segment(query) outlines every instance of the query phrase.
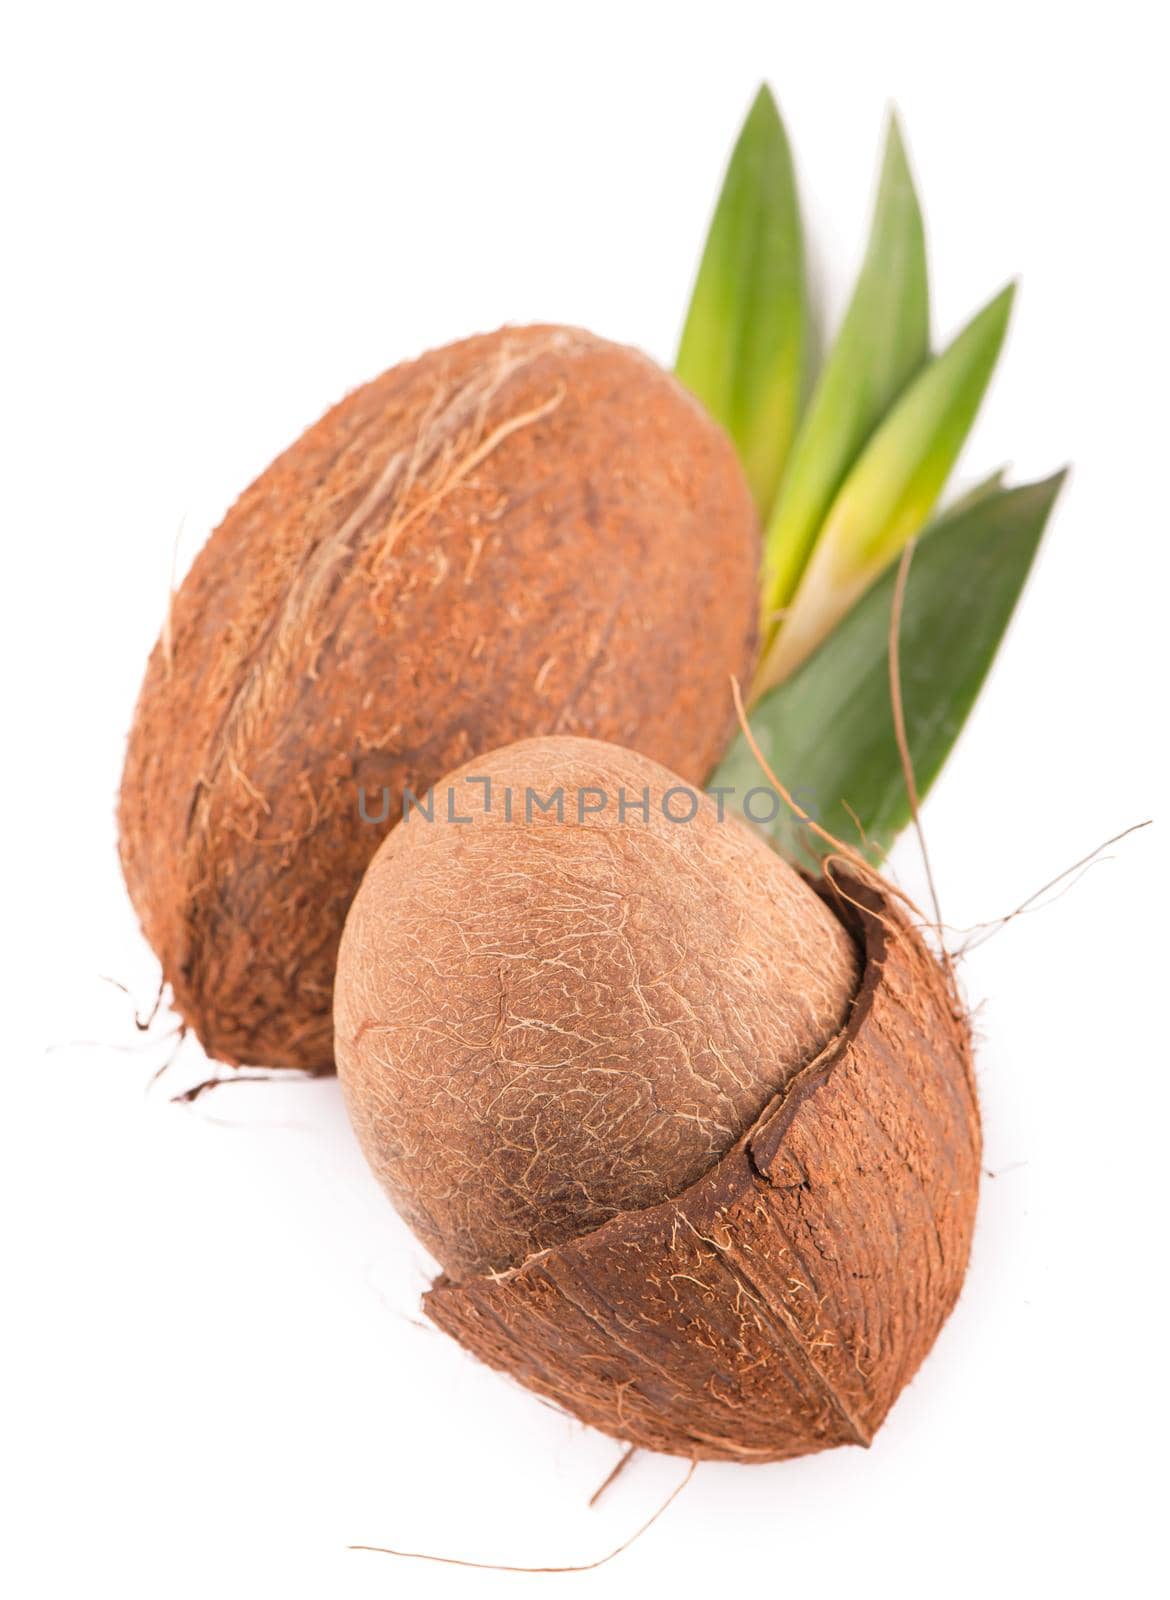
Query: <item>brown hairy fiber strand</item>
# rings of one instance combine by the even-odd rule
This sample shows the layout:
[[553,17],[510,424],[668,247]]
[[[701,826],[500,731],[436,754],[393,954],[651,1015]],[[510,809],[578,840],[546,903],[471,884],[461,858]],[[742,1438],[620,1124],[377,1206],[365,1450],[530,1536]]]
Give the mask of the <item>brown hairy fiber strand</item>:
[[644,356],[577,330],[536,326],[479,336],[397,367],[348,396],[261,475],[218,527],[177,594],[148,668],[129,742],[119,813],[122,863],[132,898],[182,1017],[211,1054],[227,1062],[318,1069],[330,1066],[332,977],[342,922],[367,862],[398,816],[404,788],[420,793],[458,763],[530,733],[577,733],[621,740],[699,782],[720,757],[733,721],[728,676],[749,674],[754,659],[758,527],[731,444],[675,381]]
[[[728,823],[662,829],[475,826],[426,830],[411,820],[383,846],[356,901],[342,946],[337,998],[338,1060],[348,1104],[368,1156],[399,1207],[446,1268],[424,1301],[431,1319],[476,1355],[582,1420],[636,1446],[696,1459],[771,1461],[847,1443],[867,1444],[931,1346],[957,1298],[967,1266],[982,1152],[967,1019],[950,980],[881,878],[839,870],[818,897],[761,843]],[[635,781],[649,763],[581,742],[537,741],[491,758],[498,773]],[[395,913],[411,860],[417,861],[408,940],[400,940]]]
[[[602,742],[561,738],[521,741],[450,775],[439,787],[433,824],[414,813],[388,837],[368,870],[346,923],[337,975],[335,1053],[348,1107],[365,1154],[399,1210],[452,1277],[505,1271],[622,1213],[654,1205],[703,1177],[750,1126],[773,1094],[819,1052],[843,1025],[859,980],[855,948],[833,915],[768,845],[691,789],[671,796],[672,813],[695,819],[671,821],[661,801],[681,780],[649,759]],[[563,795],[563,819],[527,806],[527,795]],[[444,823],[449,791],[467,824]],[[579,810],[599,793],[607,798],[604,812]]]

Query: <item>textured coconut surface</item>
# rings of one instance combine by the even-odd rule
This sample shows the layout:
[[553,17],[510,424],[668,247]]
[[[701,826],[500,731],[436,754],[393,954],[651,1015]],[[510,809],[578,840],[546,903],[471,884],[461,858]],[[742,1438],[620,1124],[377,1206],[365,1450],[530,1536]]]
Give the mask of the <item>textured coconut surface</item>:
[[562,732],[602,736],[642,750],[691,780],[703,779],[723,751],[732,723],[729,675],[749,676],[755,648],[759,530],[731,444],[680,386],[646,357],[576,330],[538,326],[476,337],[397,367],[345,398],[246,490],[194,563],[151,658],[130,735],[119,813],[122,863],[131,895],[181,1016],[211,1054],[229,1062],[322,1069],[331,1065],[331,991],[341,923],[369,859],[398,816],[405,788],[419,793],[460,762],[525,735]]
[[718,1163],[772,1097],[842,1029],[857,989],[859,970],[854,943],[822,901],[764,842],[656,762],[609,744],[569,737],[522,741],[452,774],[438,789],[433,822],[414,812],[385,841],[364,879],[345,926],[336,987],[336,1057],[350,1114],[368,1159],[398,1208],[451,1276],[502,1271],[627,1211],[649,1207],[689,1186]]
[[582,1420],[634,1445],[693,1458],[772,1461],[845,1444],[867,1444],[927,1353],[960,1292],[968,1260],[977,1200],[981,1144],[967,1021],[949,980],[881,884],[843,881],[836,909],[866,950],[863,985],[843,1035],[778,1093],[742,1139],[695,1184],[662,1204],[617,1216],[582,1238],[541,1252],[505,1274],[438,1280],[424,1301],[430,1317],[476,1355]]

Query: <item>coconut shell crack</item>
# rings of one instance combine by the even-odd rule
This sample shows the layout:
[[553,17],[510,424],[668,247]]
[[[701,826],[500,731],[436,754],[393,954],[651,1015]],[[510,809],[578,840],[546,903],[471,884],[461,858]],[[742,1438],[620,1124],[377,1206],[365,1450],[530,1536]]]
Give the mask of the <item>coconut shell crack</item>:
[[865,954],[860,990],[845,1029],[772,1100],[748,1131],[706,1175],[669,1201],[616,1216],[585,1236],[540,1252],[507,1272],[436,1281],[423,1302],[431,1319],[481,1359],[590,1425],[639,1447],[693,1458],[744,1461],[779,1460],[844,1444],[867,1444],[924,1358],[958,1297],[968,1260],[978,1192],[981,1142],[967,1019],[948,978],[884,886],[840,877],[828,899]]

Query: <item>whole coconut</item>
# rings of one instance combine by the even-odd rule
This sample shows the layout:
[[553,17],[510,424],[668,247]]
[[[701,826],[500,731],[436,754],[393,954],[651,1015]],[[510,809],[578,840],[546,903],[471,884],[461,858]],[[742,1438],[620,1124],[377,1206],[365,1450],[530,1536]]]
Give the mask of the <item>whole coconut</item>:
[[368,861],[400,814],[405,790],[419,794],[456,764],[528,734],[588,734],[621,741],[700,782],[722,754],[732,722],[729,675],[750,675],[756,639],[758,531],[749,493],[729,441],[673,379],[644,356],[573,329],[533,326],[470,339],[396,368],[347,397],[280,457],[241,497],[190,569],[150,661],[129,741],[119,812],[122,863],[132,898],[182,1017],[212,1055],[229,1062],[321,1069],[331,1065],[333,972],[343,919]]
[[827,907],[763,841],[659,764],[610,744],[563,737],[519,742],[453,774],[438,787],[433,822],[415,811],[386,839],[367,872],[345,925],[336,984],[336,1057],[349,1112],[367,1157],[401,1213],[451,1276],[506,1270],[625,1211],[640,1210],[681,1191],[713,1167],[778,1091],[841,1029],[857,986],[859,965],[852,942]]

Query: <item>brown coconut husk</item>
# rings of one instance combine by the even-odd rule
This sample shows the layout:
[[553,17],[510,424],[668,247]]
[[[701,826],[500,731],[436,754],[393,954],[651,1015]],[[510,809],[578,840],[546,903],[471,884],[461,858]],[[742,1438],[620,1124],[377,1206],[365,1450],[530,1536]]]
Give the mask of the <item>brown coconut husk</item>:
[[845,1030],[770,1103],[749,1131],[705,1177],[668,1202],[616,1217],[582,1238],[541,1253],[502,1274],[436,1282],[423,1302],[431,1319],[477,1356],[590,1425],[637,1446],[696,1459],[770,1462],[847,1443],[866,1446],[931,1346],[960,1292],[970,1247],[979,1183],[981,1139],[967,1018],[947,974],[909,923],[889,885],[839,874],[826,894],[865,952],[862,985]]
[[692,782],[701,782],[723,751],[733,722],[727,675],[751,671],[757,624],[758,524],[732,444],[673,378],[641,354],[569,328],[532,327],[479,336],[400,365],[348,396],[267,469],[227,514],[180,587],[149,665],[131,732],[119,812],[121,855],[128,888],[181,1016],[211,1055],[228,1063],[319,1070],[332,1068],[331,994],[341,925],[368,861],[399,817],[404,790],[420,794],[459,763],[528,735],[563,732],[610,739],[654,757]]

